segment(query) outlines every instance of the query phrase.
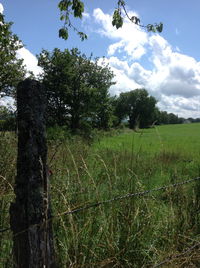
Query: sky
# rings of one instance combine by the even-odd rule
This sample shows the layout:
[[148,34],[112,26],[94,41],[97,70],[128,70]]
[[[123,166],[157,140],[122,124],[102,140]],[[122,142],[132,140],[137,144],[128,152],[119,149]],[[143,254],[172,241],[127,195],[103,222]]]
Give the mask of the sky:
[[[62,49],[77,47],[80,51],[88,56],[93,53],[94,57],[105,58],[109,64],[115,75],[114,80],[116,84],[110,88],[110,94],[115,95],[138,88],[144,88],[148,90],[149,94],[153,96],[157,99],[159,108],[185,118],[191,117],[195,118],[200,117],[200,39],[198,38],[200,26],[200,21],[199,17],[200,9],[200,0],[169,0],[165,1],[155,0],[126,0],[126,7],[129,14],[138,16],[144,25],[155,22],[164,24],[164,28],[162,34],[148,33],[143,29],[131,23],[125,17],[123,27],[118,30],[112,26],[112,15],[117,4],[117,0],[85,0],[85,12],[82,20],[78,19],[71,20],[75,26],[88,35],[88,40],[82,42],[74,32],[70,30],[70,36],[67,41],[63,40],[58,37],[58,31],[62,24],[59,20],[60,13],[57,7],[59,0],[20,0],[16,1],[10,0],[0,0],[0,12],[5,15],[5,21],[13,21],[12,31],[17,34],[25,46],[18,53],[18,57],[23,58],[28,70],[32,71],[37,75],[41,72],[41,68],[37,66],[37,60],[36,56],[44,49],[51,51],[56,47]],[[1,105],[4,100],[0,100]]]

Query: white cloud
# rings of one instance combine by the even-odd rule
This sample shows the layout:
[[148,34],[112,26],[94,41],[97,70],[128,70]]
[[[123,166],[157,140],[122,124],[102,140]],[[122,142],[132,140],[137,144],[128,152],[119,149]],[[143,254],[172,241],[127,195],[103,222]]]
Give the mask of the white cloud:
[[[114,27],[112,25],[112,16],[108,14],[104,14],[102,10],[98,8],[93,11],[93,16],[96,22],[102,26],[95,31],[98,32],[98,33],[113,40],[117,40],[118,41],[114,43],[108,47],[108,53],[110,56],[115,54],[113,53],[118,52],[122,52],[119,50],[121,50],[125,51],[130,58],[131,59],[139,59],[145,54],[146,50],[144,46],[147,42],[148,40],[148,36],[146,32],[140,29],[135,25],[131,23],[126,19],[125,18],[123,28],[118,29],[118,30]],[[136,13],[131,12],[130,15],[133,16],[133,15],[138,16]]]
[[3,14],[4,10],[4,8],[2,4],[0,2],[0,13]]
[[181,97],[177,97],[177,96],[172,98],[165,95],[163,95],[158,105],[159,106],[161,110],[168,110],[169,112],[173,112],[173,113],[185,118],[191,117],[195,118],[200,117],[200,98],[198,97],[199,98],[196,97],[188,99]]
[[85,12],[81,15],[83,15],[83,19],[89,19],[90,18],[90,14],[86,12]]
[[11,97],[6,97],[8,96],[4,97],[0,97],[0,106],[5,106],[11,110],[15,110],[15,105],[14,104],[15,102],[13,98]]
[[23,47],[19,51],[18,49],[17,56],[17,57],[24,60],[24,64],[25,64],[28,71],[32,71],[36,76],[40,74],[41,72],[42,74],[42,68],[37,65],[38,63],[38,61],[35,55],[34,55],[27,49]]
[[[115,74],[116,85],[111,87],[111,94],[118,94],[125,91],[143,87],[147,89],[151,95],[155,96],[159,102],[159,107],[170,112],[186,117],[192,116],[196,117],[200,117],[199,105],[200,99],[200,63],[190,56],[182,54],[177,47],[173,48],[166,39],[157,34],[148,34],[142,29],[125,19],[123,27],[117,30],[112,25],[112,14],[106,14],[99,8],[94,10],[93,15],[95,21],[98,26],[96,32],[100,34],[102,37],[107,38],[113,42],[107,49],[108,55],[107,60]],[[151,66],[151,70],[146,69],[143,62],[143,54],[147,57]]]
[[163,94],[169,96],[178,96],[187,98],[191,98],[194,96],[200,96],[200,64],[193,58],[183,54],[177,52],[173,50],[166,40],[159,36],[154,36],[150,38],[150,45],[152,49],[152,54],[151,59],[154,65],[154,88],[156,87]]

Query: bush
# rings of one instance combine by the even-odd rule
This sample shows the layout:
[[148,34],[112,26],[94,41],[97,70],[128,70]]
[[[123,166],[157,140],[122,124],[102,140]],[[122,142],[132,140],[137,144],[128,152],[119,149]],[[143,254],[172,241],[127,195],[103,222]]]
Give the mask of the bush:
[[69,129],[64,126],[61,127],[56,125],[57,126],[47,128],[47,139],[50,140],[58,140],[63,141],[70,138],[71,136]]
[[15,131],[16,129],[16,118],[14,117],[10,117],[10,118],[2,120],[0,120],[0,131]]

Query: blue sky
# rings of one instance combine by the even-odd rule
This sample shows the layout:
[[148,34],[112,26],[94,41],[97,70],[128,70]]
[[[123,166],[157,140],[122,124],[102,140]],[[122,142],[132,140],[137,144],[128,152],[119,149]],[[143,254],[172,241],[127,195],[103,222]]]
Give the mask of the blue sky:
[[116,85],[110,89],[110,94],[116,94],[137,88],[145,87],[149,93],[157,98],[159,107],[163,110],[177,114],[184,117],[200,117],[200,52],[199,54],[200,40],[198,37],[198,30],[200,26],[199,11],[200,13],[200,0],[170,0],[166,1],[154,0],[126,0],[126,5],[130,14],[137,14],[140,18],[143,24],[158,22],[164,22],[164,30],[162,34],[148,34],[140,28],[125,20],[123,29],[118,30],[114,29],[111,24],[111,16],[118,0],[93,0],[83,1],[85,4],[85,14],[82,21],[76,19],[74,23],[78,28],[88,34],[88,41],[81,42],[74,32],[70,32],[70,38],[66,41],[58,38],[58,29],[63,25],[59,20],[59,11],[57,7],[59,1],[55,0],[21,0],[17,1],[9,0],[0,0],[4,10],[3,12],[7,21],[13,21],[12,31],[20,37],[26,47],[19,52],[19,57],[22,57],[28,68],[36,73],[40,73],[35,55],[40,53],[42,48],[52,50],[56,47],[63,49],[67,48],[78,47],[80,51],[88,55],[92,52],[94,56],[102,57],[105,56],[115,74]]

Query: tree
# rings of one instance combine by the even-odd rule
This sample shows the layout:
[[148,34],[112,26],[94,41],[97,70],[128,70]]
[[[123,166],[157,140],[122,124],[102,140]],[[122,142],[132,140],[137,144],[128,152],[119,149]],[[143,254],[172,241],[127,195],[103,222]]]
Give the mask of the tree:
[[169,113],[168,116],[169,120],[169,124],[178,124],[179,123],[179,119],[178,116],[172,113]]
[[5,120],[11,117],[13,114],[7,107],[3,106],[1,107],[0,105],[0,120]]
[[157,102],[155,98],[151,96],[149,96],[148,92],[144,89],[137,89],[125,93],[121,93],[118,99],[117,100],[116,110],[116,114],[118,117],[120,122],[123,119],[128,118],[129,122],[129,126],[132,130],[133,129],[138,126],[138,127],[142,128],[147,127],[151,124],[153,123],[153,119],[156,102]]
[[179,118],[178,115],[176,115],[172,113],[168,113],[165,111],[161,111],[156,107],[154,111],[154,120],[155,124],[181,124],[186,120],[183,118]]
[[10,110],[4,106],[0,106],[0,131],[11,131],[16,129],[16,120],[14,112]]
[[54,49],[52,53],[45,50],[38,56],[39,64],[44,69],[43,79],[43,83],[46,89],[48,102],[47,109],[48,120],[50,124],[67,125],[70,127],[73,132],[81,128],[85,122],[103,127],[104,125],[105,129],[108,125],[110,104],[109,106],[109,95],[108,90],[112,83],[113,74],[105,63],[99,64],[98,59],[92,60],[92,56],[88,58],[77,49],[60,51],[59,49]]
[[[65,21],[63,26],[59,31],[59,37],[60,37],[66,40],[68,39],[68,32],[69,28],[71,28],[80,36],[81,40],[87,39],[87,35],[85,33],[81,32],[75,27],[74,26],[71,21],[71,15],[75,17],[76,18],[82,18],[82,15],[84,11],[84,4],[82,1],[78,0],[61,0],[58,5],[58,9],[59,8],[61,13],[60,18],[61,21]],[[117,28],[117,29],[122,27],[123,25],[124,20],[124,16],[128,18],[132,23],[138,25],[138,26],[143,28],[150,32],[157,32],[161,33],[163,29],[163,24],[161,23],[157,24],[157,23],[154,24],[142,25],[139,18],[135,16],[130,17],[128,13],[126,8],[125,1],[123,0],[118,0],[117,2],[117,6],[114,11],[112,21],[112,25]]]
[[4,93],[1,95],[8,95],[13,94],[13,88],[16,88],[17,84],[25,77],[25,69],[23,65],[23,60],[17,58],[16,54],[18,49],[22,48],[22,43],[16,35],[12,33],[11,28],[12,23],[11,22],[7,23],[5,22],[4,17],[1,13],[0,16],[0,93]]

